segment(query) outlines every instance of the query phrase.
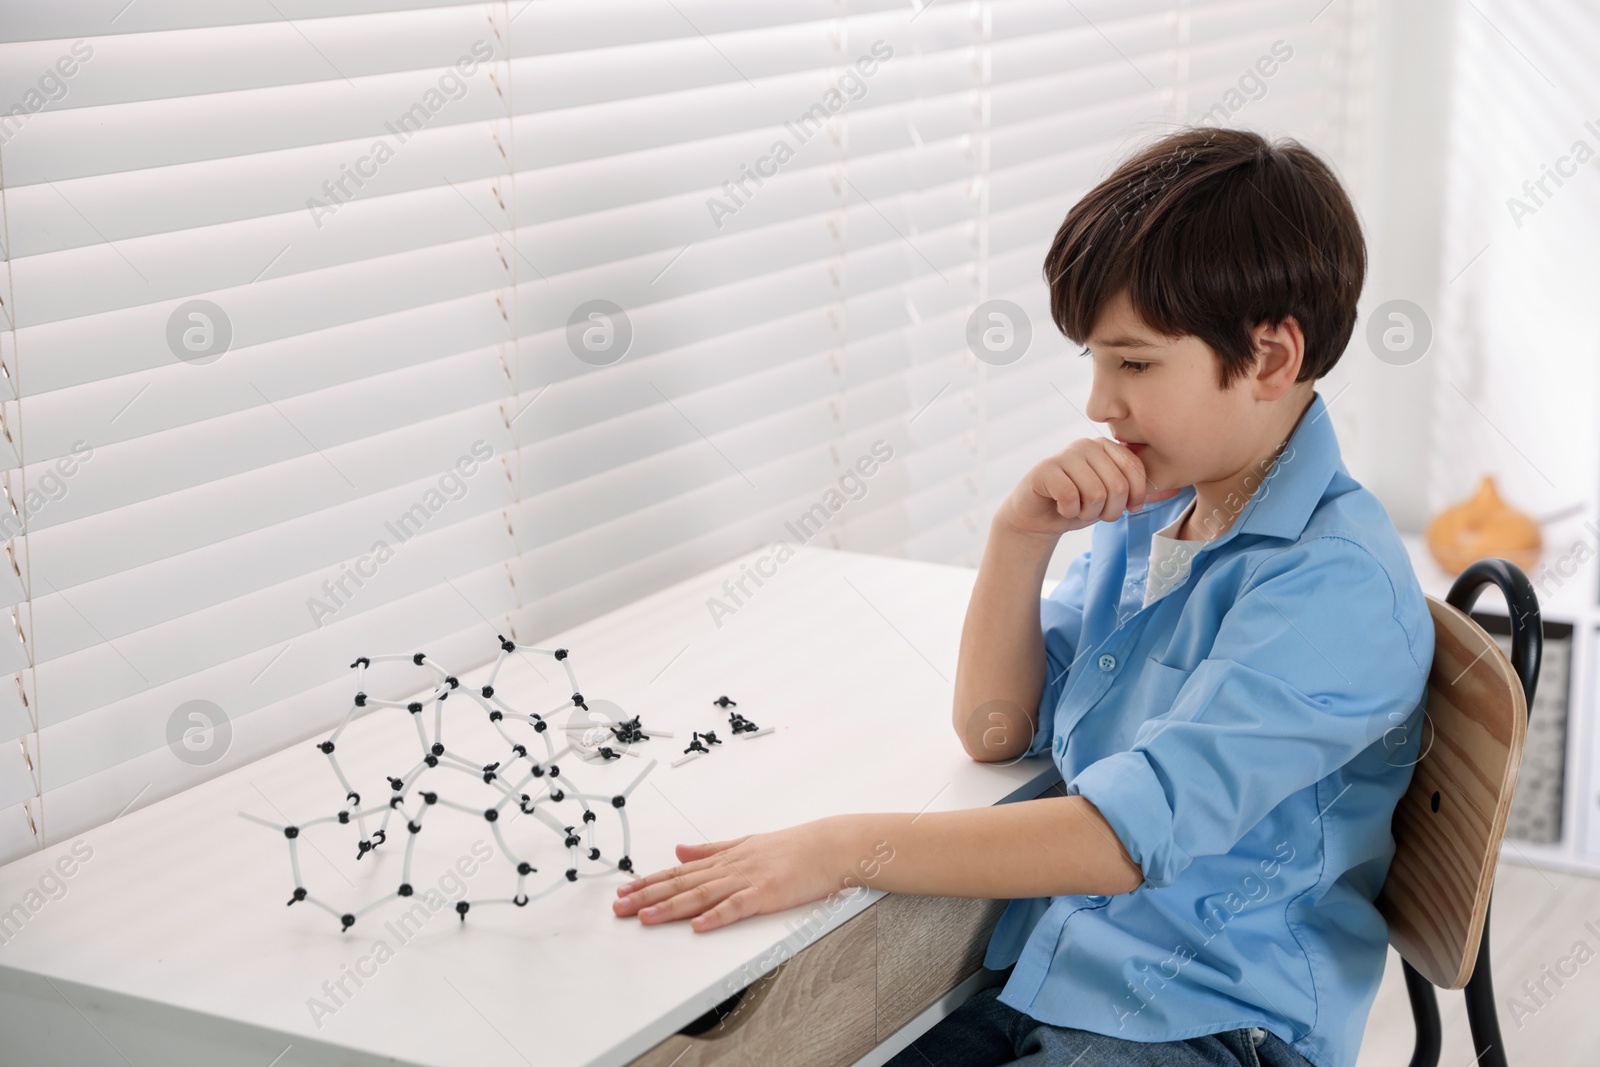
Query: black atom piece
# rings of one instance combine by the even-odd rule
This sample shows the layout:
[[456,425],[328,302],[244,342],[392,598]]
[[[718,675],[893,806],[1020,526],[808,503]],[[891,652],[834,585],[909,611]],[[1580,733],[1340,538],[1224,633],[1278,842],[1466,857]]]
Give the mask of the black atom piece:
[[379,829],[374,832],[372,839],[374,848],[382,844],[386,841],[386,830]]
[[458,688],[460,684],[457,678],[453,676],[447,676],[445,680],[452,690],[453,689]]
[[494,691],[492,686],[484,685],[481,690],[481,695],[485,698],[489,698],[493,696]]
[[436,793],[432,792],[423,792],[421,795],[425,803],[431,805],[437,803],[438,798]]
[[589,860],[598,860],[600,857],[600,850],[595,847],[591,847],[589,851]]
[[684,748],[684,753],[698,752],[708,754],[710,750],[706,746],[706,741],[713,745],[722,743],[715,735],[714,731],[699,732],[697,731],[692,734],[692,739],[688,747]]
[[356,920],[353,914],[346,913],[341,918],[342,930],[347,930],[354,925]]
[[431,745],[430,750],[433,755],[438,756],[444,754],[445,749],[442,743],[436,742]]
[[340,824],[343,825],[349,823],[350,815],[349,811],[345,810],[339,812],[337,817]]
[[491,709],[489,713],[489,720],[492,722],[502,721],[503,715],[499,710]]
[[425,658],[424,654],[419,652],[413,655],[413,661],[415,665],[422,665]]
[[498,810],[495,808],[485,809],[485,817],[488,822],[495,822],[498,818]]
[[455,909],[463,923],[470,906],[467,901],[464,900],[457,902]]
[[525,876],[530,873],[532,873],[537,870],[530,864],[524,861],[518,863],[517,872],[520,875]]
[[618,862],[618,869],[628,872],[632,872],[634,868],[630,857],[624,856]]
[[567,835],[565,839],[565,847],[572,848],[577,846],[582,842],[578,836],[571,833],[572,827],[566,827]]
[[569,654],[568,650],[564,648],[559,648],[553,651],[553,657],[558,661],[564,660]]
[[293,903],[305,900],[307,895],[307,890],[302,887],[297,887],[294,891],[293,895],[286,905],[292,905]]
[[358,692],[355,697],[354,702],[357,706],[365,706],[368,698],[364,692]]
[[359,657],[349,666],[353,669],[359,666],[370,667],[371,663],[369,657]]
[[347,800],[355,805],[359,806],[360,802],[360,794],[353,791],[347,792]]
[[513,897],[512,901],[516,906],[521,907],[525,906],[529,901],[527,894],[520,894]]
[[424,761],[429,768],[438,766],[438,758],[430,753],[424,757]]
[[569,868],[565,873],[567,878],[571,882],[576,882],[578,878],[578,873],[576,869]]
[[583,821],[586,823],[591,823],[595,821],[597,817],[594,811],[590,810],[585,810],[583,814]]
[[389,806],[393,809],[397,808],[401,802],[403,798],[402,794],[397,793],[392,795],[389,802]]
[[555,789],[550,791],[550,797],[552,801],[559,802],[564,799],[564,791],[559,789]]
[[611,727],[611,731],[618,741],[624,743],[632,743],[644,741],[649,739],[647,735],[643,733],[640,724],[640,716],[636,715],[630,719]]
[[736,712],[729,712],[730,725],[733,733],[737,735],[741,733],[758,731],[757,725],[744,716]]
[[422,827],[418,822],[410,821],[407,825],[408,831],[413,834],[419,833]]
[[542,718],[534,723],[534,728],[536,732],[546,732],[548,725]]
[[404,782],[402,778],[392,776],[388,778],[388,782],[392,790],[397,791],[401,791],[404,787]]
[[597,749],[597,753],[601,756],[603,760],[620,759],[621,754],[607,746],[602,746]]
[[501,643],[501,647],[504,651],[509,652],[515,651],[516,646],[513,642],[507,639],[502,635],[497,635]]
[[584,707],[587,711],[587,706],[580,691],[572,694],[572,701],[575,706]]
[[626,801],[626,797],[622,795],[614,795],[612,799],[612,803],[614,807],[619,809],[625,806]]
[[286,838],[293,839],[299,836],[299,829],[295,826],[291,825],[285,827],[283,832]]
[[512,746],[512,750],[513,754],[520,757],[525,757],[528,755],[525,746],[518,744]]
[[324,741],[317,746],[319,750],[325,754],[330,754],[334,751],[335,747],[334,743],[330,741]]
[[419,702],[412,702],[408,704],[407,709],[411,714],[420,714],[423,709],[423,705]]
[[724,708],[729,707],[737,706],[737,702],[732,700],[724,694],[712,702],[713,703]]
[[408,883],[402,883],[397,890],[398,895],[402,897],[408,897],[412,895],[414,891],[412,886]]
[[548,773],[553,777],[559,776],[559,767],[555,764],[551,764],[548,768]]

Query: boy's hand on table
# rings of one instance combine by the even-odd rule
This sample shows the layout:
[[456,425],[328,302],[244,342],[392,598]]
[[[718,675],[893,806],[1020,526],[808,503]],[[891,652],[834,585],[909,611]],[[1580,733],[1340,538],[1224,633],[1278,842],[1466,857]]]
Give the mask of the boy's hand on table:
[[1183,487],[1160,488],[1149,485],[1142,462],[1133,451],[1111,439],[1097,436],[1076,440],[1060,452],[1039,462],[1025,475],[998,508],[994,519],[1021,533],[1038,536],[1056,536],[1090,526],[1097,521],[1115,521],[1125,512],[1175,496]]
[[614,913],[620,917],[635,915],[647,926],[691,917],[693,930],[704,932],[756,915],[780,911],[823,898],[840,887],[841,876],[849,861],[839,861],[846,844],[835,821],[824,819],[769,833],[755,834],[720,842],[675,846],[680,865],[655,872],[618,888],[619,900],[613,902]]

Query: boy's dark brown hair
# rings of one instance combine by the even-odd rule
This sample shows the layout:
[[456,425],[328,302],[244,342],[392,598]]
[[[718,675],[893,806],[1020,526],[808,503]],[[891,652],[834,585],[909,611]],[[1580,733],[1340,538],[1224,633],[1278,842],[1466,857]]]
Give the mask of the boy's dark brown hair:
[[1276,326],[1291,314],[1299,321],[1306,342],[1299,382],[1320,379],[1336,365],[1352,334],[1366,267],[1365,241],[1354,208],[1334,173],[1318,156],[1290,138],[1270,141],[1251,131],[1192,126],[1166,136],[1135,153],[1070,209],[1043,263],[1053,319],[1066,338],[1083,345],[1105,303],[1126,287],[1134,309],[1151,328],[1169,337],[1196,335],[1218,354],[1220,388],[1227,389],[1256,364],[1248,332],[1264,320]]

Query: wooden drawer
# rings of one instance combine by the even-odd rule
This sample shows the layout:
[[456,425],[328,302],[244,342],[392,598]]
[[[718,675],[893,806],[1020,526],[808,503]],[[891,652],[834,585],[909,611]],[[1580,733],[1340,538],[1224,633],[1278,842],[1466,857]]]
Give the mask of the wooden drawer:
[[878,912],[877,977],[877,1036],[881,1042],[942,996],[981,968],[989,938],[1008,902],[1001,900],[890,895],[879,901],[869,912]]
[[854,1062],[980,968],[991,931],[1005,907],[1006,901],[891,894],[753,984],[727,1017],[698,1036],[674,1035],[632,1062],[629,1067],[768,1067],[843,1067]]
[[748,1067],[836,1067],[851,1064],[878,1044],[875,1009],[878,906],[874,905],[753,983],[731,1014],[699,1036],[674,1035],[632,1062],[630,1067],[700,1067],[711,1064]]

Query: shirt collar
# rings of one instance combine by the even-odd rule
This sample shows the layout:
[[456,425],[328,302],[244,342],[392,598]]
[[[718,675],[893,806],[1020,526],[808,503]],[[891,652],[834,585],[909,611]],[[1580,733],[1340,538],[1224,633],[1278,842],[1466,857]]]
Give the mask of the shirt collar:
[[[1313,390],[1312,399],[1285,446],[1265,474],[1264,482],[1253,489],[1241,515],[1222,536],[1204,544],[1204,549],[1214,549],[1238,534],[1252,534],[1298,540],[1334,475],[1343,469],[1338,442],[1322,396]],[[1153,508],[1128,516],[1145,527],[1139,540],[1148,545],[1150,533],[1170,523],[1197,497],[1193,485]]]

